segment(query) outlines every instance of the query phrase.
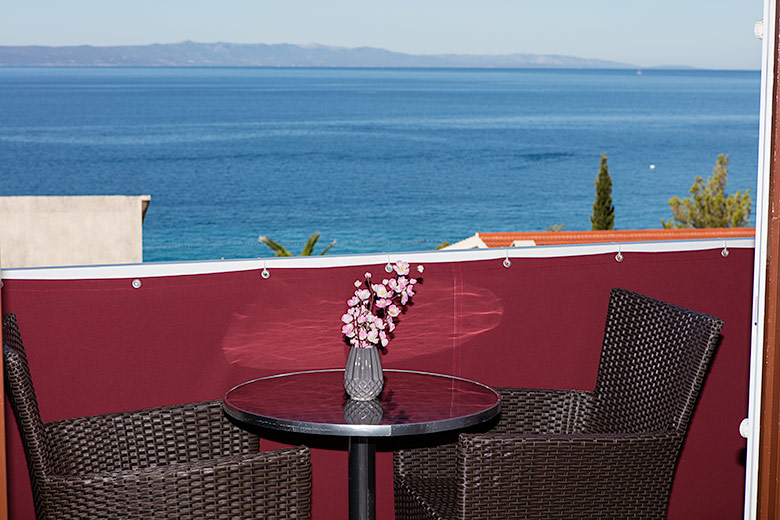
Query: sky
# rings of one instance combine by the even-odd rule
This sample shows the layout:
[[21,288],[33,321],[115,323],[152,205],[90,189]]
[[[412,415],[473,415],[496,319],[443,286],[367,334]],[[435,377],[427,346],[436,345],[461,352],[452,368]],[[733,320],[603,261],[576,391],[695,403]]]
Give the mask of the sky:
[[206,42],[319,44],[348,47],[369,46],[415,54],[459,53],[472,54],[506,54],[515,53],[558,54],[628,63],[641,67],[678,66],[718,69],[760,69],[761,43],[753,34],[753,26],[763,15],[763,0],[395,0],[391,2],[360,0],[37,0],[13,0],[0,4],[0,45],[135,45],[187,41]]

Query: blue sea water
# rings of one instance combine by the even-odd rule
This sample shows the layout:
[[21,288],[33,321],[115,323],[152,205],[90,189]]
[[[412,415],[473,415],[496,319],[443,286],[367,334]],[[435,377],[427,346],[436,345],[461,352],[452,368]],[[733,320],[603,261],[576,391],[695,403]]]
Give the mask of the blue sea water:
[[0,68],[0,195],[150,194],[152,199],[144,225],[144,261],[258,257],[271,254],[256,238],[267,234],[297,253],[311,232],[322,232],[321,245],[337,240],[333,254],[431,249],[443,241],[453,242],[478,232],[542,230],[557,223],[569,230],[589,229],[600,153],[607,153],[616,215],[615,226],[620,229],[659,228],[661,219],[670,217],[668,198],[687,195],[695,176],[708,177],[719,153],[730,154],[729,192],[748,189],[755,195],[757,160],[760,74],[756,71],[716,71],[550,70],[167,68]]

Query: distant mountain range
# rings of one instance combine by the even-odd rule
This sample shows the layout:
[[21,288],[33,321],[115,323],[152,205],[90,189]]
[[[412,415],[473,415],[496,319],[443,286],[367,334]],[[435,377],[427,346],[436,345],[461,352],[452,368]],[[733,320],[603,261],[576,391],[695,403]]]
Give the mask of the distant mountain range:
[[108,66],[119,67],[142,66],[179,67],[388,67],[489,68],[638,68],[631,64],[561,55],[531,54],[480,55],[460,54],[415,55],[369,47],[350,48],[316,45],[272,44],[199,43],[187,41],[181,43],[132,46],[0,46],[0,66]]

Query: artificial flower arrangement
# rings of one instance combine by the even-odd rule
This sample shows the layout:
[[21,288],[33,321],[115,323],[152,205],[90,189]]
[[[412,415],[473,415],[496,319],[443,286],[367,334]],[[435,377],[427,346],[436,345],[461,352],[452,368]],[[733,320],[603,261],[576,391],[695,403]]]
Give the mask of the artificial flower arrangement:
[[[389,344],[390,334],[395,330],[396,320],[415,293],[415,288],[420,279],[410,277],[410,265],[403,261],[398,261],[393,265],[387,264],[386,271],[395,275],[391,278],[384,279],[379,283],[372,283],[372,274],[365,272],[365,279],[355,281],[356,292],[347,302],[349,308],[342,318],[342,332],[352,347],[362,348],[385,347]],[[421,264],[416,267],[417,273],[423,273],[424,268]]]

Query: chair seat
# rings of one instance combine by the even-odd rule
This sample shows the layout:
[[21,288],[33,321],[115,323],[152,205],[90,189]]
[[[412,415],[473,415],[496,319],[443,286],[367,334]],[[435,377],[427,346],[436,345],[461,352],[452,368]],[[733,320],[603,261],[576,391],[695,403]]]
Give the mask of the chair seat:
[[[125,518],[195,520],[206,518],[218,519],[257,518],[309,518],[309,501],[306,492],[309,488],[308,474],[299,470],[307,466],[309,457],[308,448],[298,447],[246,455],[238,455],[210,460],[78,475],[53,475],[39,479],[40,502],[46,518],[88,519],[95,518],[120,520]],[[297,489],[300,493],[290,492]]]
[[397,517],[413,520],[444,520],[454,518],[465,518],[458,515],[457,506],[458,491],[456,478],[417,478],[411,477],[404,479],[395,479],[395,504]]

